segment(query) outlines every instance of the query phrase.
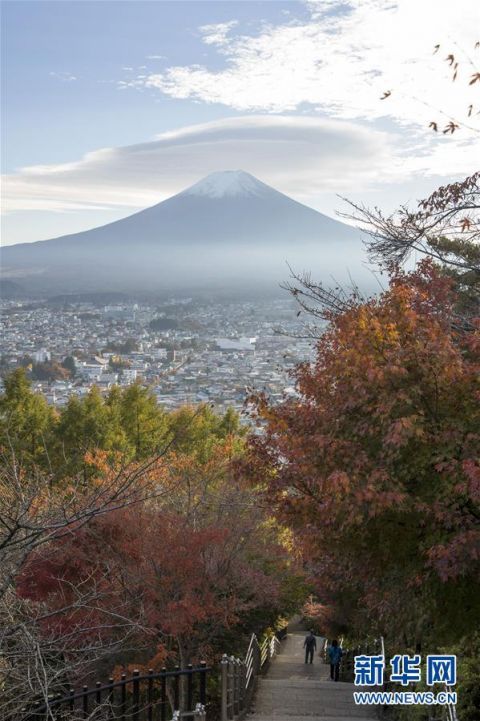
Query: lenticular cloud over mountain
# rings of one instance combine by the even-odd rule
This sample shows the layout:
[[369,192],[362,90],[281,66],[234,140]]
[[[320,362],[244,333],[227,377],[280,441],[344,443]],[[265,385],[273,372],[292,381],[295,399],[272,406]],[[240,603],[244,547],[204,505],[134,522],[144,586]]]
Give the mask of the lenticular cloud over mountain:
[[173,197],[121,220],[83,232],[43,241],[6,247],[1,254],[4,276],[21,283],[24,288],[43,293],[95,290],[148,290],[237,288],[256,286],[275,287],[289,276],[287,263],[297,270],[309,269],[320,279],[345,281],[351,276],[360,284],[365,276],[363,247],[359,231],[326,216],[286,196],[243,170],[212,173]]

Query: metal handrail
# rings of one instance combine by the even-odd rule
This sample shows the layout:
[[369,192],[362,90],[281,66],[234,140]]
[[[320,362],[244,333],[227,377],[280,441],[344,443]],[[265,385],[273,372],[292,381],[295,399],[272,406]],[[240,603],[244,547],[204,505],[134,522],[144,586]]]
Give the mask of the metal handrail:
[[[448,704],[446,705],[448,716],[448,721],[458,721],[455,704]],[[451,692],[451,688],[446,684],[445,683],[445,688],[446,692]]]
[[[43,703],[39,702],[32,708],[26,711],[22,721],[35,721],[48,712],[64,706],[71,711],[75,711],[75,702],[81,700],[84,713],[88,709],[89,699],[93,697],[97,706],[107,703],[111,705],[113,701],[113,693],[115,689],[121,688],[120,706],[126,706],[126,689],[130,684],[132,688],[133,719],[139,718],[139,710],[141,683],[147,680],[147,704],[153,705],[154,682],[161,680],[161,689],[162,721],[166,720],[167,689],[166,684],[168,679],[172,679],[174,683],[174,707],[173,712],[180,711],[179,704],[180,678],[184,676],[189,677],[188,700],[193,708],[193,679],[195,675],[199,674],[199,704],[204,707],[206,703],[206,674],[212,670],[204,661],[197,667],[190,666],[169,671],[165,668],[156,673],[151,670],[146,674],[142,674],[137,670],[133,671],[133,676],[128,679],[124,673],[119,681],[115,681],[111,677],[107,683],[97,682],[95,686],[91,688],[84,686],[81,691],[70,690],[68,695],[52,697]],[[187,709],[187,715],[194,716],[194,709]],[[108,693],[102,702],[102,695]]]
[[[244,659],[238,658],[224,654],[221,661],[222,687],[222,706],[221,717],[222,721],[232,721],[244,715],[248,709],[253,696],[256,679],[268,663],[277,653],[281,642],[276,634],[270,637],[266,637],[260,645],[256,634],[252,633]],[[281,638],[286,638],[286,631],[282,631]]]

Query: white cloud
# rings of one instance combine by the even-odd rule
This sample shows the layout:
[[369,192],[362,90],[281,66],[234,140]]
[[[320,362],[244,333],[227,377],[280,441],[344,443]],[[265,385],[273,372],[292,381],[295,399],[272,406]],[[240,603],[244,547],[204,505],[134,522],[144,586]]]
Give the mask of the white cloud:
[[179,191],[208,173],[219,170],[243,168],[286,193],[309,202],[320,192],[345,193],[353,189],[375,187],[380,182],[394,181],[405,174],[401,161],[389,135],[350,122],[294,116],[269,116],[262,115],[224,119],[163,133],[151,141],[131,146],[101,149],[87,154],[76,162],[25,167],[5,179],[4,196],[9,210],[44,210],[65,211],[82,208],[117,207],[146,207]]
[[[467,119],[467,108],[477,90],[467,85],[473,68],[466,54],[477,52],[480,64],[480,50],[474,51],[480,20],[480,5],[477,0],[457,0],[453,3],[434,0],[320,0],[307,2],[308,20],[287,18],[281,24],[264,26],[255,36],[238,33],[235,21],[200,28],[205,43],[217,49],[220,63],[214,68],[199,65],[173,66],[160,73],[153,73],[137,82],[176,98],[188,98],[210,103],[219,103],[240,111],[292,112],[306,104],[331,116],[344,119],[371,119],[387,117],[400,124],[425,128],[433,118],[442,124],[446,115]],[[445,57],[451,51],[460,61],[457,80],[454,84]],[[388,100],[379,101],[386,89],[393,91]],[[438,54],[433,55],[432,50],[438,42],[441,46]]]
[[55,72],[53,71],[49,73],[50,76],[60,80],[64,82],[71,82],[77,80],[76,76],[68,72]]
[[203,36],[203,42],[208,45],[214,45],[221,46],[227,44],[229,40],[228,36],[230,31],[238,24],[238,21],[234,20],[222,23],[206,25],[200,27],[200,31]]

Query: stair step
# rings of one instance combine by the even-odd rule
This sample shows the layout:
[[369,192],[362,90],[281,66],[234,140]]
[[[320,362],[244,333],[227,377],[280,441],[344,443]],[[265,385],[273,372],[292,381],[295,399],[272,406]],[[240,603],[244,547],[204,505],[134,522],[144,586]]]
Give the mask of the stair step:
[[282,644],[280,653],[272,662],[267,676],[260,678],[252,714],[247,717],[248,721],[358,721],[375,721],[377,717],[373,708],[355,705],[353,697],[354,685],[350,683],[331,681],[329,676],[330,668],[319,659],[312,664],[305,664],[303,646],[304,632],[290,633]]

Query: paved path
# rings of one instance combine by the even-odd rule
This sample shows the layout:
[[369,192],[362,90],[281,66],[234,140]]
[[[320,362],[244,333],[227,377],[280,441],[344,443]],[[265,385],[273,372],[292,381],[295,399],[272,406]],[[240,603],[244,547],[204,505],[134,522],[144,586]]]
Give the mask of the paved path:
[[312,665],[305,665],[303,645],[305,631],[294,630],[282,644],[281,651],[273,661],[266,677],[260,679],[253,709],[252,721],[353,721],[360,720],[377,721],[374,709],[354,705],[352,693],[355,687],[350,683],[329,681],[329,668],[318,655],[318,648]]

